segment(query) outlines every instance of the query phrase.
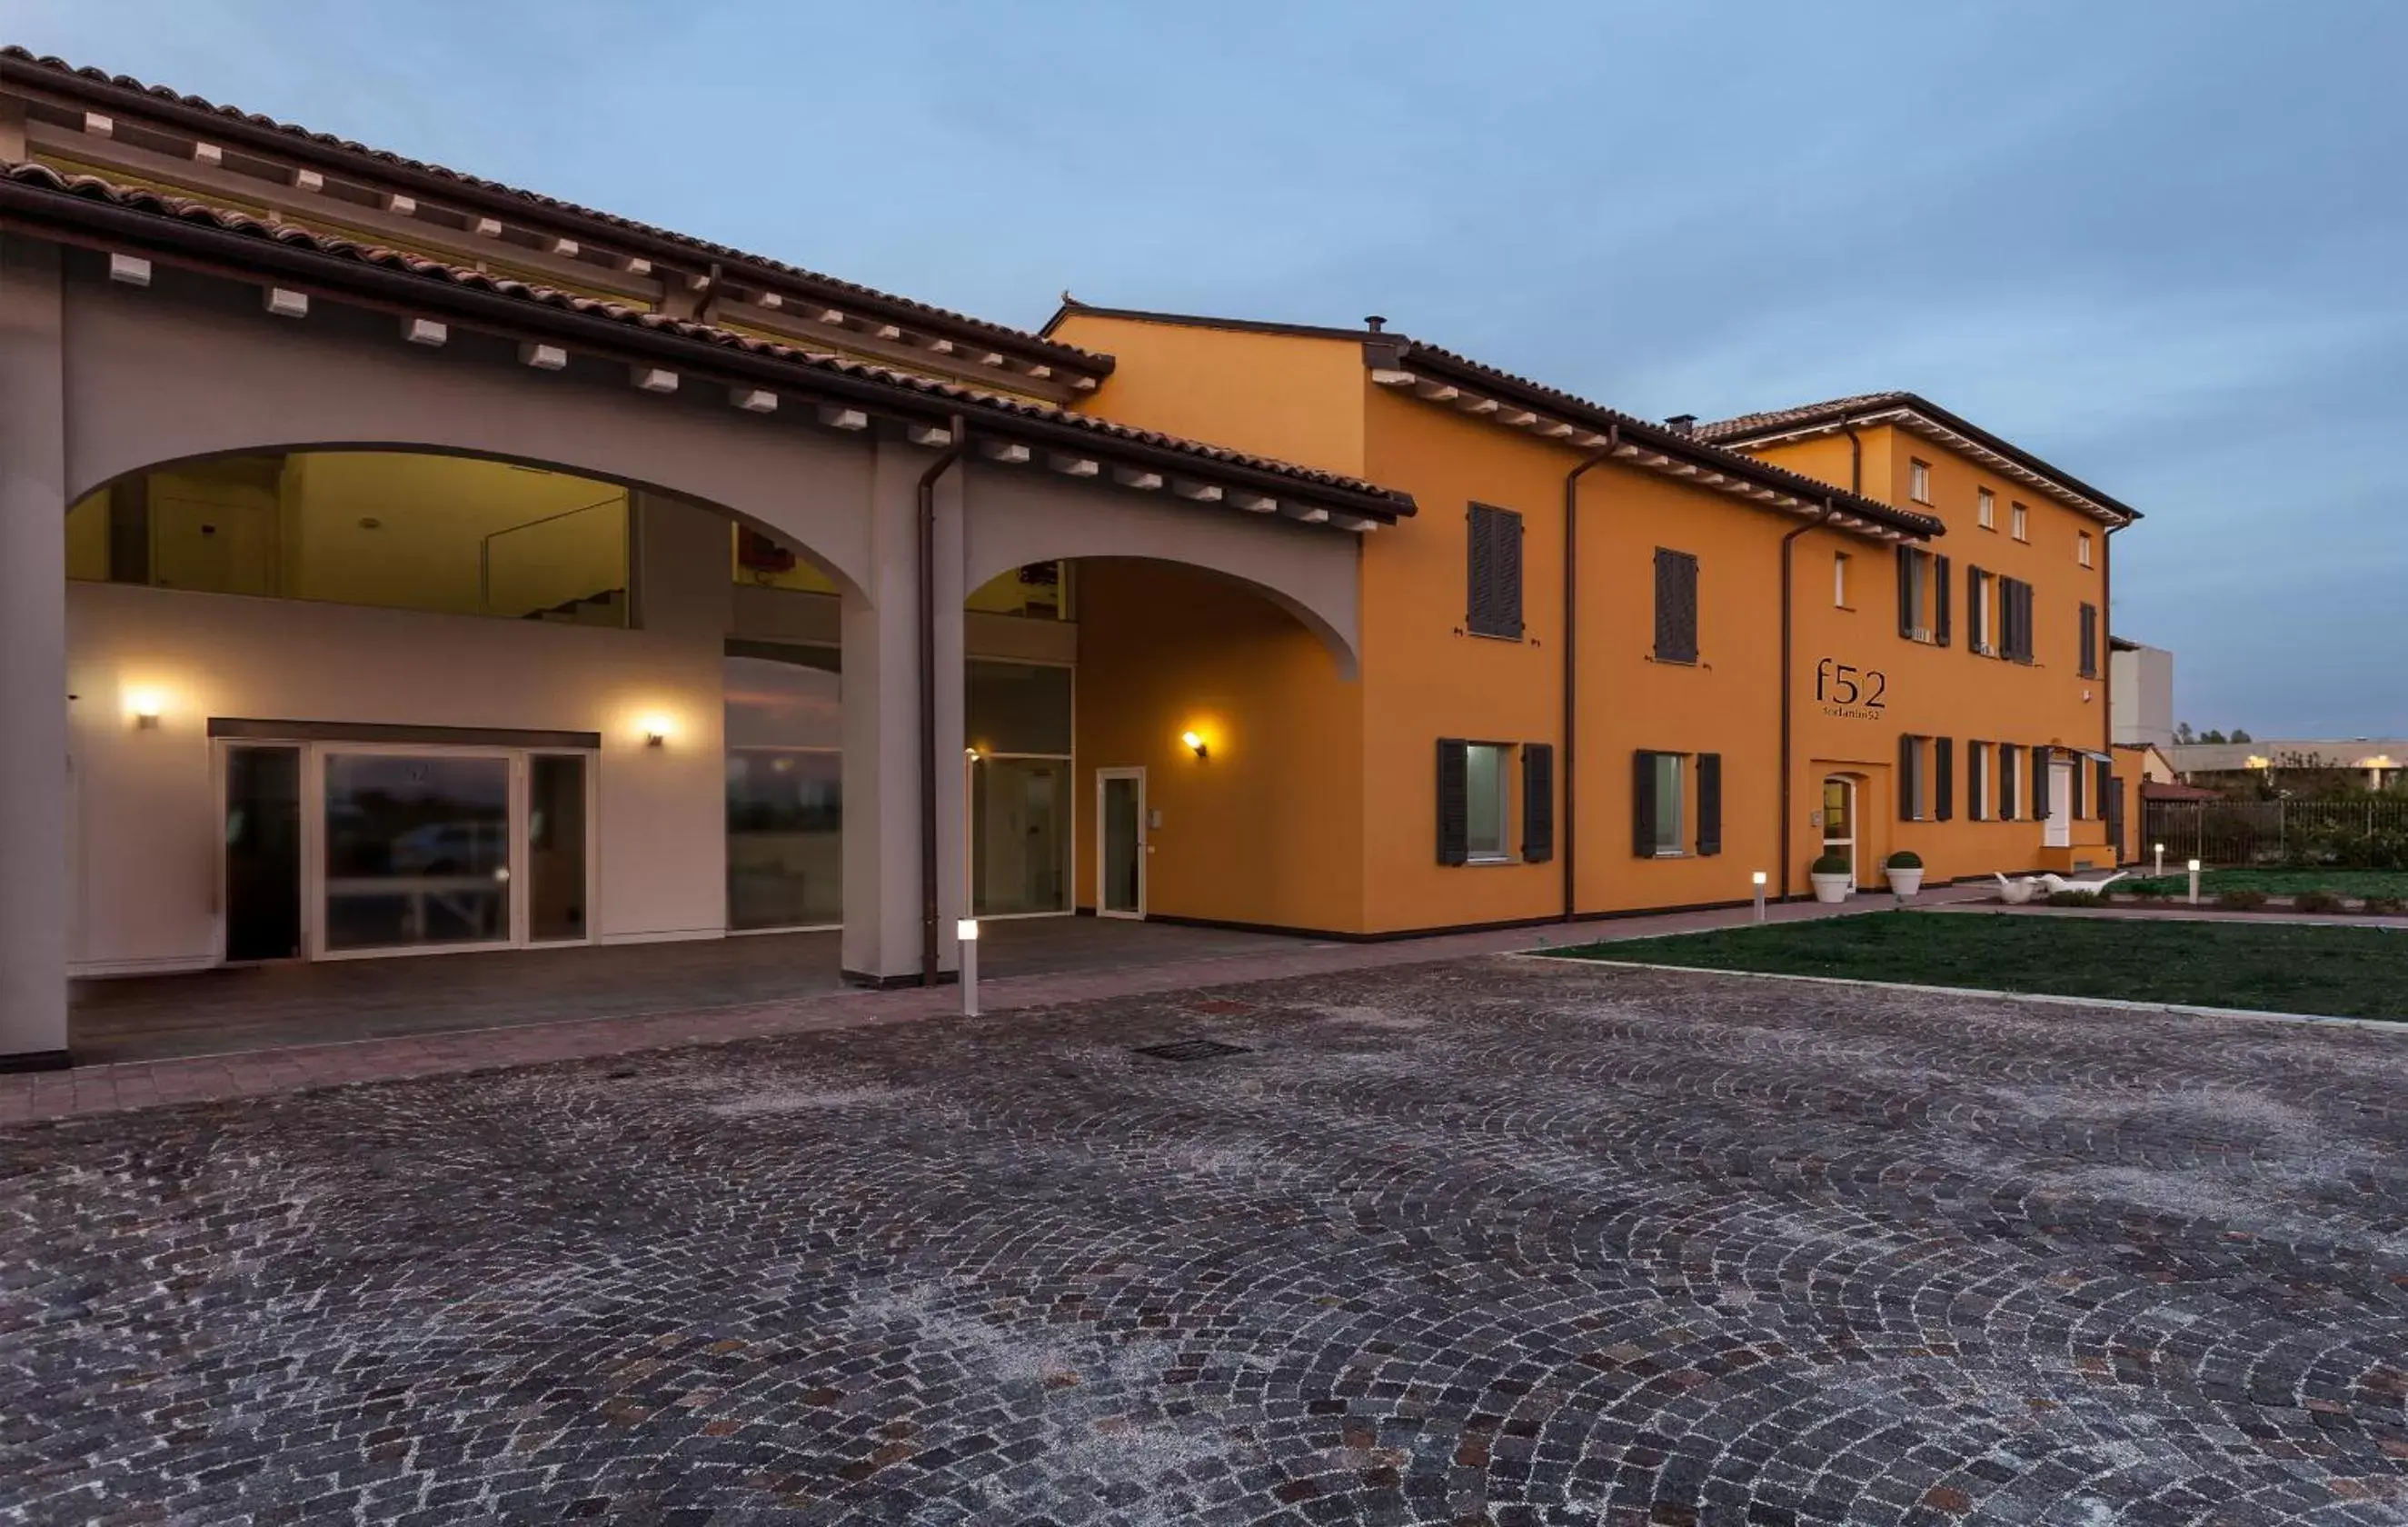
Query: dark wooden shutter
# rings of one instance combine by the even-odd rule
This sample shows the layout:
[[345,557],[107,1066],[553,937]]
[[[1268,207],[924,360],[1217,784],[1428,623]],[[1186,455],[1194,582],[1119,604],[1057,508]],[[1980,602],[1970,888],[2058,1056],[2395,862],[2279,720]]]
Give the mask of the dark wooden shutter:
[[1653,857],[1656,852],[1656,806],[1654,753],[1644,750],[1634,752],[1633,794],[1633,852],[1639,857]]
[[1897,554],[1899,635],[1912,639],[1914,634],[1914,588],[1917,569],[1915,548],[1900,544]]
[[1656,656],[1660,661],[1694,663],[1698,656],[1698,560],[1693,555],[1658,548],[1656,553]]
[[1932,560],[1933,629],[1935,643],[1943,647],[1950,644],[1952,633],[1952,560],[1944,555],[1936,555]]
[[1954,808],[1953,758],[1953,741],[1945,736],[1933,740],[1933,814],[1935,821],[1952,820]]
[[2111,765],[2100,764],[2108,841],[2114,857],[2110,868],[2121,865],[2135,857],[2127,851],[2125,805],[2121,779],[2109,772]]
[[1722,773],[1720,754],[1707,753],[1698,755],[1698,853],[1705,857],[1719,855],[1722,847],[1721,835]]
[[1524,518],[1518,511],[1496,510],[1498,621],[1500,633],[1518,639],[1524,634],[1523,605]]
[[2018,581],[2016,587],[2017,616],[2015,659],[2028,664],[2035,659],[2034,641],[2035,609],[2034,589],[2030,583]]
[[2097,631],[2098,622],[2098,611],[2096,606],[2085,602],[2080,607],[2079,652],[2080,655],[2080,676],[2093,678],[2098,676]]
[[1987,762],[1986,742],[1970,740],[1966,742],[1964,763],[1965,794],[1968,820],[1980,821],[1988,819],[1991,808],[1987,791],[1988,780],[1984,765]]
[[1966,584],[1966,598],[1969,648],[1978,651],[1996,646],[1996,636],[1986,620],[1983,586],[1985,573],[1979,566],[1968,565]]
[[1523,820],[1522,858],[1528,863],[1545,862],[1553,857],[1555,804],[1552,743],[1529,742],[1521,745]]
[[1441,865],[1462,865],[1468,862],[1468,744],[1464,740],[1440,739],[1437,745],[1437,857]]
[[1468,601],[1467,628],[1475,634],[1516,638],[1523,636],[1522,603],[1523,523],[1519,512],[1473,503],[1467,514],[1468,563]]
[[2074,820],[2086,819],[2088,815],[2087,785],[2086,771],[2081,759],[2077,756],[2071,760],[2073,765],[2069,773],[2069,818]]
[[2093,760],[2092,773],[2095,785],[2093,800],[2093,816],[2112,819],[2121,805],[2116,781],[2112,771],[2112,762],[2106,759]]
[[2002,742],[1997,746],[1997,786],[1998,820],[2008,821],[2015,819],[2014,803],[2020,750],[2014,744]]
[[2035,746],[2029,749],[2031,781],[2032,820],[2044,822],[2050,814],[2049,769],[2051,750],[2043,746]]
[[1902,821],[1916,821],[1915,807],[1919,792],[1917,775],[1920,759],[1919,738],[1911,734],[1902,734],[1899,739],[1899,755],[1898,798],[1899,819]]

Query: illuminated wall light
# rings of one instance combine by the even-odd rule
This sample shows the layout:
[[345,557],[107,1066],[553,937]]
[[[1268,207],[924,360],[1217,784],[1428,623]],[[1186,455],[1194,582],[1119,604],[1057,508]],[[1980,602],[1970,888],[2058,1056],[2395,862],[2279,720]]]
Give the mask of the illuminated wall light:
[[156,691],[144,689],[131,692],[127,697],[127,707],[136,727],[140,729],[154,729],[159,727],[164,707],[164,697]]
[[666,716],[655,715],[646,719],[641,725],[646,746],[650,748],[663,748],[673,731],[673,725]]
[[1180,742],[1198,758],[1209,757],[1209,748],[1206,739],[1196,729],[1187,729],[1181,734]]

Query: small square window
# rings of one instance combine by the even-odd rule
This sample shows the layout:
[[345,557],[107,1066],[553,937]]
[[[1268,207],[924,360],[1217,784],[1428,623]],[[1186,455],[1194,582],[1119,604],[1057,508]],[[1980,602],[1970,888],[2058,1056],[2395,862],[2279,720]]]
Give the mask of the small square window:
[[1847,553],[1836,553],[1834,558],[1834,583],[1833,588],[1835,608],[1850,609],[1849,583],[1851,559]]
[[1508,847],[1509,815],[1511,789],[1508,766],[1511,748],[1501,744],[1471,743],[1465,748],[1467,808],[1466,853],[1470,861],[1503,861],[1510,857]]
[[1910,496],[1914,502],[1928,505],[1931,503],[1929,476],[1930,470],[1928,464],[1918,459],[1911,459],[1910,469]]
[[2079,535],[2077,545],[2077,556],[2079,564],[2085,568],[2092,568],[2094,555],[2093,539],[2090,533],[2082,531]]
[[2011,509],[2011,532],[2014,540],[2021,541],[2028,541],[2028,512],[2027,507],[2020,503],[2014,503]]
[[1979,527],[1996,531],[1995,495],[1991,489],[1984,488],[1977,492],[1977,523]]
[[1682,852],[1684,808],[1684,755],[1659,752],[1653,756],[1655,821],[1653,844],[1657,857],[1677,856]]

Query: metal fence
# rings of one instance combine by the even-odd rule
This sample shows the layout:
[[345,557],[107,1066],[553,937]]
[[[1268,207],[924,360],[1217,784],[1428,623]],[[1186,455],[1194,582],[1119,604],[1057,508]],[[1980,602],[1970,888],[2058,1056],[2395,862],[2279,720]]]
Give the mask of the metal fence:
[[2408,799],[2382,797],[2358,800],[2230,801],[2153,800],[2145,802],[2143,841],[2136,846],[2139,857],[2147,859],[2155,844],[2162,843],[2169,863],[2196,857],[2208,864],[2229,866],[2282,862],[2313,857],[2332,841],[2379,832],[2408,833]]

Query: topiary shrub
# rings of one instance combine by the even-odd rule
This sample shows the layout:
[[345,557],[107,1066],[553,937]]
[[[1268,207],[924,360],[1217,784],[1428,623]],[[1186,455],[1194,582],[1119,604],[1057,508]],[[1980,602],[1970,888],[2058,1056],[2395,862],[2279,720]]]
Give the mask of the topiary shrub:
[[2263,909],[2270,900],[2266,892],[2254,889],[2226,889],[2217,894],[2216,904],[2225,910],[2243,911],[2254,911]]
[[1816,858],[1810,867],[1810,874],[1846,875],[1852,872],[1851,861],[1842,856],[1826,854]]
[[2294,899],[2294,908],[2301,913],[2321,915],[2342,913],[2344,909],[2344,900],[2336,893],[2322,889],[2312,889],[2298,893]]
[[1917,854],[1910,850],[1899,850],[1889,855],[1885,862],[1886,868],[1896,870],[1920,870],[1925,864]]
[[2369,896],[2364,902],[2364,909],[2368,914],[2396,915],[2408,912],[2408,899],[2393,896]]

